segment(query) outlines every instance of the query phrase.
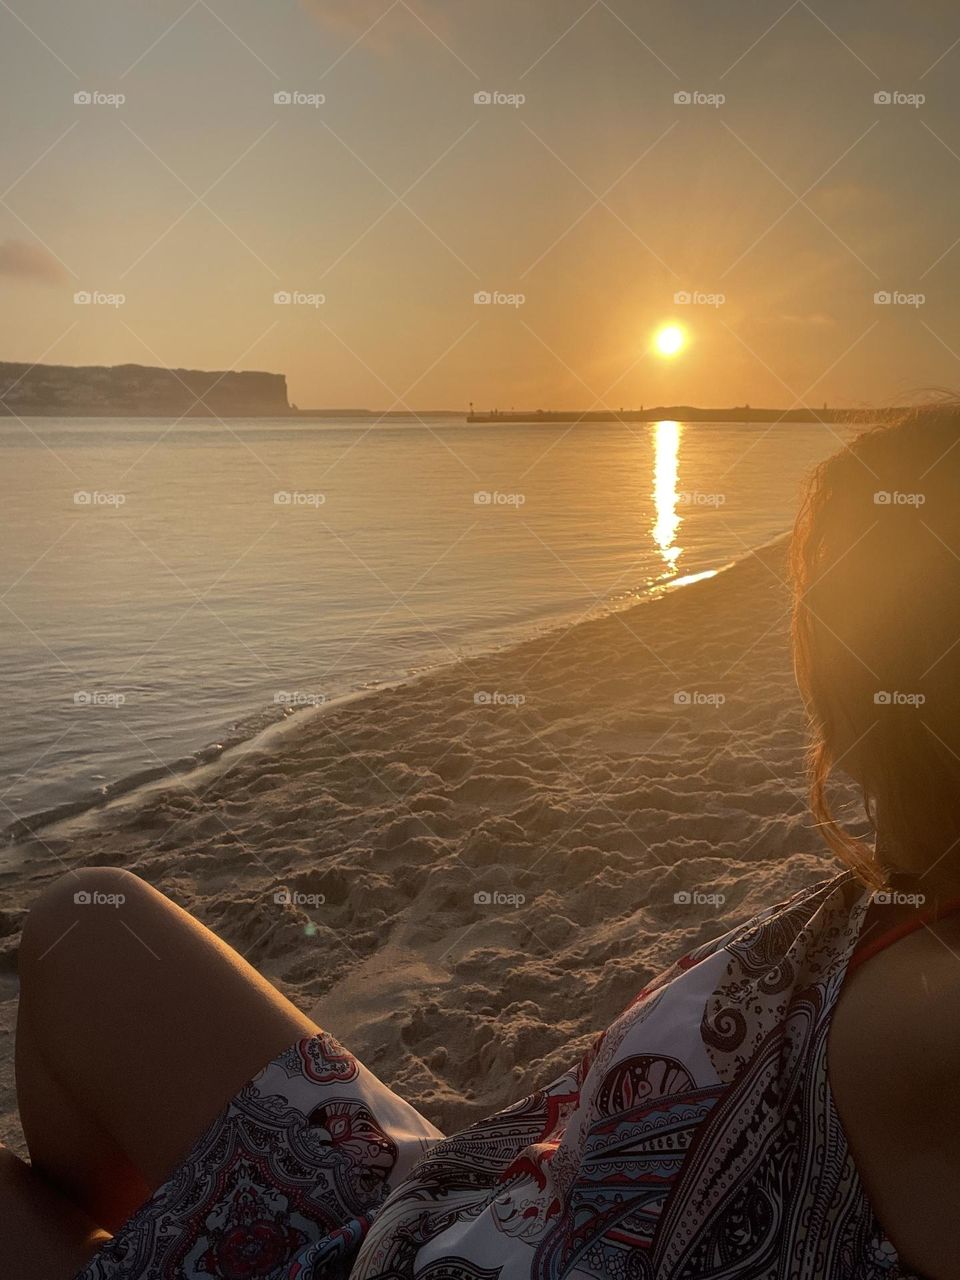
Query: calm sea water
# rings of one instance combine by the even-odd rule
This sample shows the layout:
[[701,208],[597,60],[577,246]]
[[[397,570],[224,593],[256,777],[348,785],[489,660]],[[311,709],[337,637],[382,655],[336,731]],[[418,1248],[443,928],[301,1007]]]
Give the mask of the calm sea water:
[[171,425],[158,420],[0,419],[0,497],[4,534],[0,556],[0,716],[0,829],[16,817],[76,800],[109,783],[174,762],[209,744],[247,733],[272,717],[521,637],[532,631],[626,604],[671,579],[718,568],[790,527],[801,475],[837,446],[840,432],[824,427],[662,423],[649,425],[467,425],[460,420],[398,421],[372,427],[361,421],[240,421]]

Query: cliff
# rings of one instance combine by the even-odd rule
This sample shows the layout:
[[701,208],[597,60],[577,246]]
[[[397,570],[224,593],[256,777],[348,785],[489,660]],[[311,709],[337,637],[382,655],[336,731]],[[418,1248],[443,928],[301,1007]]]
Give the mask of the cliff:
[[284,375],[264,372],[205,371],[125,365],[110,367],[80,367],[0,362],[0,414],[26,416],[171,416],[210,417],[283,416],[291,413]]

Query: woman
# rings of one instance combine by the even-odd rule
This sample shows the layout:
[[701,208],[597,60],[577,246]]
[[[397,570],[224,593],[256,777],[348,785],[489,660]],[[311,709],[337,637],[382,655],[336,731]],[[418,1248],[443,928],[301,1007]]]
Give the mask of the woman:
[[[17,1081],[32,1170],[6,1154],[0,1166],[0,1271],[6,1280],[202,1276],[280,1280],[513,1280],[517,1278],[775,1277],[941,1279],[960,1274],[960,1229],[953,1211],[960,1194],[960,913],[960,413],[944,408],[866,433],[819,468],[810,482],[793,541],[795,663],[814,729],[812,807],[831,847],[851,867],[682,959],[643,992],[566,1075],[513,1107],[447,1140],[187,914],[130,874],[103,868],[72,874],[43,894],[31,913],[22,939]],[[825,784],[834,766],[858,780],[877,835],[876,850],[844,833],[828,811]],[[77,910],[77,892],[95,901]]]

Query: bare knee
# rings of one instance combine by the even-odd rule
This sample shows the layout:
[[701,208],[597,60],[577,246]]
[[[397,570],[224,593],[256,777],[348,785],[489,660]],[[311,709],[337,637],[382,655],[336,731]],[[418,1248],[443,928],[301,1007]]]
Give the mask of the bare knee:
[[25,921],[19,951],[18,965],[22,988],[27,990],[42,978],[45,970],[82,969],[91,947],[99,953],[133,927],[134,918],[140,918],[164,902],[163,898],[137,875],[118,867],[99,866],[84,868],[64,875],[43,890],[32,905]]

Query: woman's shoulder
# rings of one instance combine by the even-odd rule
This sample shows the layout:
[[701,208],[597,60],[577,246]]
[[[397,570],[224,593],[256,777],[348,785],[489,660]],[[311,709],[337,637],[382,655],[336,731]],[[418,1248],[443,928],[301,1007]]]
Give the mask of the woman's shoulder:
[[954,1208],[960,1194],[960,1108],[955,1101],[960,1073],[960,917],[912,932],[852,972],[835,1007],[829,1036],[828,1073],[833,1099],[861,1177],[877,1216],[903,1257],[927,1275],[956,1274],[939,1261],[960,1254],[960,1236]]
[[[835,1009],[830,1043],[832,1067],[856,1072],[866,1057],[887,1068],[872,1087],[896,1091],[902,1104],[911,1101],[906,1095],[916,1082],[946,1077],[955,1085],[956,1069],[960,1067],[960,916],[920,928],[874,956],[849,976]],[[926,1097],[917,1099],[918,1104],[927,1105]]]

